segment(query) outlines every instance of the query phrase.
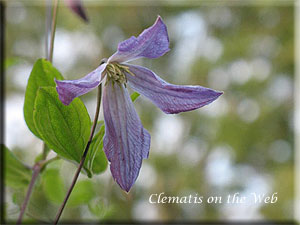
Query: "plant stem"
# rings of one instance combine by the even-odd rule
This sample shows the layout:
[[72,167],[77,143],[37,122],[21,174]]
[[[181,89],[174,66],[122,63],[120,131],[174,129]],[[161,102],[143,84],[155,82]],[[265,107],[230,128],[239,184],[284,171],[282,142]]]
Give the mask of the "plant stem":
[[52,21],[51,32],[50,47],[50,51],[49,56],[48,58],[51,63],[53,59],[54,38],[55,39],[56,23],[57,14],[58,4],[58,0],[54,0],[54,5],[53,10]]
[[33,172],[31,180],[27,191],[25,199],[21,208],[21,209],[18,220],[17,219],[17,224],[20,224],[22,222],[23,216],[24,214],[28,203],[34,186],[36,180],[37,180],[39,173],[41,169],[41,167],[38,162],[33,168]]
[[19,224],[22,222],[23,216],[25,212],[27,206],[29,202],[32,191],[33,191],[34,185],[37,179],[40,172],[45,166],[51,162],[56,160],[60,158],[58,157],[54,157],[54,158],[47,160],[42,160],[36,163],[33,168],[33,172],[31,180],[26,194],[25,199],[21,208],[21,209],[18,220],[17,219],[17,224]]
[[42,160],[46,160],[48,154],[50,150],[44,141],[43,143],[42,158]]
[[91,133],[87,144],[83,154],[81,160],[74,177],[71,185],[60,208],[56,216],[56,218],[54,224],[57,224],[64,209],[67,202],[76,183],[80,173],[85,161],[89,148],[90,145],[94,134],[97,123],[100,110],[101,100],[102,90],[102,86],[101,83],[98,87],[97,100],[96,112],[95,115],[93,125],[91,129]]
[[47,59],[49,60],[49,36],[51,32],[50,30],[51,24],[51,13],[52,9],[51,4],[51,0],[45,0],[45,8],[46,12],[44,13],[46,14],[45,19],[45,54]]
[[[57,12],[58,4],[58,0],[55,0],[54,4],[53,5],[53,11],[51,27],[51,31],[50,30],[49,31],[50,26],[51,8],[50,4],[47,0],[45,1],[46,7],[46,23],[45,25],[46,29],[45,50],[46,54],[46,58],[52,63],[53,59],[54,41],[55,37],[56,25]],[[47,156],[49,150],[46,144],[43,141],[43,160],[45,160]],[[49,47],[49,33],[51,32],[51,36],[50,43],[50,50]]]
[[[50,162],[54,160],[58,159],[58,157],[56,157],[47,161],[45,160],[47,156],[48,150],[48,148],[44,142],[43,143],[43,155],[42,160],[36,163],[33,167],[33,172],[31,180],[26,194],[25,199],[22,205],[19,216],[17,222],[17,224],[21,224],[24,215],[31,196],[34,186],[40,172],[43,168],[45,166]],[[46,45],[45,43],[46,49],[46,56],[49,61],[52,62],[53,56],[53,49],[55,33],[56,25],[57,10],[58,4],[58,0],[54,0],[54,4],[52,20],[52,24],[50,46],[50,52],[48,56],[48,49],[49,51],[48,44],[48,35],[49,37],[48,31],[49,33],[48,26],[48,19],[50,22],[49,16],[52,16],[49,14],[47,14],[46,23]],[[48,4],[46,7],[48,8]]]

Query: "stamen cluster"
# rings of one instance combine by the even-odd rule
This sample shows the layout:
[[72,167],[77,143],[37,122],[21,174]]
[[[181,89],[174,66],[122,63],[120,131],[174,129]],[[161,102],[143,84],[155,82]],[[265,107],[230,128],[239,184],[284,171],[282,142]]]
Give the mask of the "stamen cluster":
[[107,75],[107,80],[112,80],[113,84],[115,82],[119,84],[125,84],[127,83],[127,79],[125,73],[127,73],[133,76],[135,75],[129,70],[129,67],[121,64],[115,63],[109,63],[106,67],[105,71]]

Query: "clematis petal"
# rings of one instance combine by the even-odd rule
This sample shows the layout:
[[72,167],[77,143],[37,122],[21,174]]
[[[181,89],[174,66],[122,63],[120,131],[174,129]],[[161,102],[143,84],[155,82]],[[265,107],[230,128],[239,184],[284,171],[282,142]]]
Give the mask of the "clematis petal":
[[141,165],[143,159],[148,157],[150,145],[150,134],[144,129],[131,101],[128,91],[123,85],[113,84],[109,81],[103,90],[103,106],[105,126],[105,134],[103,144],[105,153],[110,163],[111,172],[114,178],[123,190],[128,192],[138,176]]
[[80,17],[86,22],[88,22],[88,18],[86,14],[81,0],[65,0],[66,5],[76,14]]
[[196,109],[206,105],[212,102],[218,98],[222,93],[211,89],[200,86],[175,85],[167,83],[150,70],[146,68],[139,66],[126,64],[130,70],[135,76],[127,74],[128,83],[131,88],[150,99],[150,100],[164,112],[168,114],[171,114],[188,111]]
[[103,78],[102,73],[104,70],[107,64],[105,63],[103,64],[102,64],[96,69],[84,77],[80,79],[76,80],[55,80],[56,84],[57,84],[56,88],[59,95],[59,98],[63,104],[68,105],[71,103],[74,98],[82,95],[90,91],[96,87],[101,83]]
[[170,50],[169,47],[169,40],[166,26],[159,15],[156,22],[150,27],[142,32],[137,38],[133,36],[130,38],[120,43],[119,43],[117,52],[112,55],[108,60],[108,62],[119,62],[119,63],[133,60],[141,57],[154,58],[160,57]]

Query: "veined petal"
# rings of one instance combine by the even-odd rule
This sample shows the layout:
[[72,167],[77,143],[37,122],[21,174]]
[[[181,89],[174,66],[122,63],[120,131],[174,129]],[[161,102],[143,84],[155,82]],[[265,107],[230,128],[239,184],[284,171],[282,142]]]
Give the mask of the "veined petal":
[[166,26],[159,15],[156,22],[150,27],[142,32],[137,38],[133,36],[130,38],[120,43],[119,43],[117,52],[112,55],[108,60],[108,62],[119,62],[119,63],[133,60],[141,57],[154,58],[160,57],[170,50],[169,47],[169,40]]
[[212,102],[218,98],[223,92],[219,92],[211,89],[200,86],[180,85],[175,85],[167,83],[150,70],[146,68],[139,66],[126,64],[130,70],[135,76],[127,74],[128,83],[131,88],[150,99],[150,100],[164,112],[170,114],[178,113],[193,110],[199,108],[208,104]]
[[82,95],[90,91],[96,87],[101,83],[103,77],[102,74],[107,64],[105,63],[103,64],[102,64],[96,69],[84,77],[77,80],[55,80],[56,84],[57,84],[56,88],[59,95],[59,99],[61,100],[63,104],[68,105],[71,103],[74,98]]
[[86,14],[81,0],[65,0],[66,5],[76,14],[80,17],[86,22],[88,22],[88,18]]
[[125,89],[124,85],[113,84],[110,80],[104,88],[103,97],[103,104],[105,127],[105,134],[103,144],[105,153],[110,163],[111,172],[114,178],[123,190],[128,192],[135,181],[139,173],[141,167],[142,159],[147,158],[149,153],[150,143],[150,134],[144,129],[131,101],[128,91]]

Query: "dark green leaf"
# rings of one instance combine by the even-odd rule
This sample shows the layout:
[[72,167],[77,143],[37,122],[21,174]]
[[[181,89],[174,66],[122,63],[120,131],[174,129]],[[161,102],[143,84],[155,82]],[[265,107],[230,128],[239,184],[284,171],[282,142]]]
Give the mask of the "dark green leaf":
[[131,94],[131,99],[133,103],[140,95],[139,93],[135,92]]
[[82,181],[78,181],[73,190],[69,200],[67,204],[69,205],[67,206],[77,206],[83,204],[87,204],[90,200],[94,198],[95,194],[93,183],[89,180],[80,180]]
[[63,78],[59,71],[52,66],[52,64],[44,59],[38,59],[35,63],[31,72],[28,82],[25,94],[24,111],[24,116],[26,123],[28,127],[32,132],[34,134],[38,137],[41,138],[35,126],[33,119],[33,115],[34,105],[37,94],[39,87],[43,87],[50,86],[55,87],[55,83],[54,78],[61,80]]
[[10,186],[14,188],[27,187],[31,179],[31,175],[32,173],[31,169],[27,168],[21,161],[19,161],[11,151],[3,145],[1,145],[1,148],[3,152],[4,150],[5,160],[5,183]]
[[103,125],[102,125],[99,131],[94,137],[91,143],[89,152],[88,153],[88,157],[90,160],[85,163],[87,168],[93,172],[93,173],[98,174],[105,171],[107,167],[108,163],[104,152],[103,149],[103,138],[105,130],[105,126]]
[[[66,106],[62,104],[54,87],[43,87],[38,90],[35,104],[34,115],[34,123],[40,135],[47,145],[52,149],[60,156],[66,159],[79,163],[88,140],[90,132],[91,124],[89,115],[82,101],[78,98],[74,99],[70,105]],[[91,171],[85,171],[89,173]]]

